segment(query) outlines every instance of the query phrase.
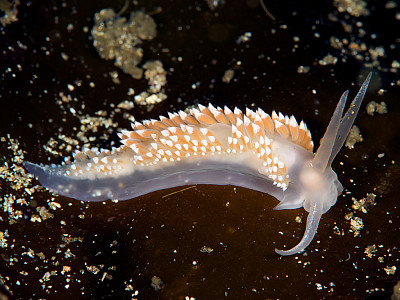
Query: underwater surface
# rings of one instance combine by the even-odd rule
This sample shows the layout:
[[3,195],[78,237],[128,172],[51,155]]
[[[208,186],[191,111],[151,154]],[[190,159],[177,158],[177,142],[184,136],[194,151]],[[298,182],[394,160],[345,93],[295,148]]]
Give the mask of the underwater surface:
[[[0,281],[3,293],[12,299],[211,299],[390,299],[400,273],[400,206],[399,202],[400,92],[400,31],[400,8],[395,1],[261,1],[256,0],[206,1],[12,1],[2,0],[0,4],[0,75],[0,189]],[[355,124],[360,132],[336,157],[333,166],[344,189],[335,206],[322,216],[317,235],[303,253],[285,257],[275,253],[274,248],[286,249],[295,245],[303,235],[307,213],[303,208],[292,210],[272,210],[279,202],[270,195],[233,186],[194,185],[162,190],[125,201],[83,202],[49,193],[22,168],[22,161],[57,165],[77,149],[96,147],[110,149],[119,145],[118,131],[130,128],[131,122],[154,118],[199,104],[254,109],[258,107],[269,113],[275,110],[304,121],[310,129],[316,149],[342,93],[348,89],[352,100],[368,72],[374,73]]]

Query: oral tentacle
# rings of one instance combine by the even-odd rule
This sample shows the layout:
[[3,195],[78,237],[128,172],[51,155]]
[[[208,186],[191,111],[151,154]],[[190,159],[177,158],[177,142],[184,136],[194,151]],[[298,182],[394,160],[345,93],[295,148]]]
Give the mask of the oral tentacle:
[[322,204],[318,201],[314,201],[311,207],[310,212],[307,218],[306,230],[300,242],[294,247],[288,250],[283,250],[275,249],[275,253],[285,256],[292,255],[301,252],[310,244],[314,237],[317,231],[318,227],[322,214]]

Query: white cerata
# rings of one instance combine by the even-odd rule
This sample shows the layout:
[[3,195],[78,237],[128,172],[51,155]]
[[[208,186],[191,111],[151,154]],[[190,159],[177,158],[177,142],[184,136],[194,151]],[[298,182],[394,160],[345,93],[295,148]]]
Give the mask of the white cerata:
[[181,111],[162,116],[157,120],[153,119],[132,123],[132,130],[122,130],[119,134],[123,146],[110,150],[87,149],[73,153],[73,162],[68,158],[60,165],[38,165],[28,162],[23,162],[25,167],[44,187],[57,194],[85,201],[126,200],[161,189],[194,184],[234,185],[270,194],[281,202],[274,209],[295,209],[302,206],[309,213],[304,236],[296,246],[288,250],[274,250],[281,255],[291,255],[301,252],[311,243],[317,230],[321,215],[329,210],[335,203],[343,188],[331,166],[332,162],[343,145],[360,107],[372,75],[370,72],[344,116],[343,111],[349,91],[343,93],[333,115],[317,151],[313,153],[313,145],[310,132],[302,120],[299,124],[293,116],[289,117],[274,111],[269,115],[259,108],[255,110],[246,109],[245,113],[236,108],[232,111],[228,108],[198,105],[187,113]]

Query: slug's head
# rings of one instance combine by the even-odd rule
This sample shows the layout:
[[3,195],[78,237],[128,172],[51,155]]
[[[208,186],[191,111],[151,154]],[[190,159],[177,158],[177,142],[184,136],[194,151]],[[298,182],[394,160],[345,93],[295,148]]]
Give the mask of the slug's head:
[[299,185],[300,189],[299,193],[303,201],[303,206],[309,213],[307,220],[306,229],[302,239],[296,246],[289,250],[282,250],[274,249],[278,254],[285,255],[290,255],[298,253],[304,250],[312,241],[318,228],[319,222],[323,213],[329,210],[330,207],[335,204],[338,196],[343,189],[335,173],[331,168],[331,164],[343,145],[357,114],[367,89],[372,73],[369,73],[358,93],[350,105],[350,107],[343,117],[343,112],[346,101],[348,95],[348,91],[344,92],[337,106],[318,149],[313,160],[308,162],[300,171],[299,175],[300,183]]
[[338,181],[336,173],[329,167],[322,171],[322,170],[313,167],[311,162],[304,167],[299,174],[300,183],[303,190],[304,199],[303,206],[307,213],[311,211],[312,204],[315,202],[320,202],[322,206],[322,214],[328,211],[336,202],[338,195],[340,195],[343,189],[341,183]]

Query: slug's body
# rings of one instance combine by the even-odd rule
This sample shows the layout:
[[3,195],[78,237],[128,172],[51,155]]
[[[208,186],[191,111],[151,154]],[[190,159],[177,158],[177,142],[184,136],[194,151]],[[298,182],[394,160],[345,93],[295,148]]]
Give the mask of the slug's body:
[[120,136],[123,146],[111,150],[86,150],[74,153],[74,162],[67,161],[60,165],[43,166],[25,162],[25,166],[46,188],[58,194],[85,201],[102,201],[107,199],[126,200],[157,190],[191,184],[235,185],[267,193],[277,198],[280,202],[275,209],[289,209],[303,207],[309,212],[306,231],[300,243],[288,251],[276,250],[279,254],[288,255],[297,253],[305,249],[313,239],[321,217],[335,202],[342,189],[335,172],[330,167],[334,158],[341,148],[354,121],[370,80],[371,73],[365,81],[345,116],[342,116],[348,92],[345,92],[339,102],[319,148],[315,154],[312,153],[313,145],[310,132],[302,121],[299,125],[295,118],[273,112],[270,116],[260,109],[254,111],[247,109],[244,114],[238,109],[232,111],[227,108],[220,108],[199,106],[188,113],[169,114],[169,118],[162,117],[158,120],[150,120],[132,124],[133,131],[121,131]]

